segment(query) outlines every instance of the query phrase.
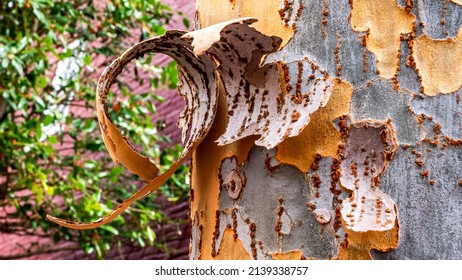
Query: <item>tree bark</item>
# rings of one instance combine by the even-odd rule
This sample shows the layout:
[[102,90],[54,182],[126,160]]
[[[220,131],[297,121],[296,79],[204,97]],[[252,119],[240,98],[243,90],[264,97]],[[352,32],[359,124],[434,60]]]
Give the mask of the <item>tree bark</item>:
[[[191,184],[191,232],[190,258],[196,259],[462,259],[462,148],[462,106],[460,102],[462,79],[462,3],[458,0],[349,0],[278,0],[258,1],[236,0],[197,0],[197,26],[201,28],[227,20],[250,16],[260,20],[252,26],[264,34],[283,38],[280,50],[263,58],[265,64],[275,61],[291,62],[306,59],[333,80],[333,90],[327,103],[312,114],[308,125],[297,136],[288,138],[271,150],[254,144],[259,136],[251,136],[220,147],[216,142],[227,128],[229,115],[225,89],[221,88],[215,120],[207,136],[193,154]],[[286,76],[284,82],[296,90],[299,82],[296,76]]]

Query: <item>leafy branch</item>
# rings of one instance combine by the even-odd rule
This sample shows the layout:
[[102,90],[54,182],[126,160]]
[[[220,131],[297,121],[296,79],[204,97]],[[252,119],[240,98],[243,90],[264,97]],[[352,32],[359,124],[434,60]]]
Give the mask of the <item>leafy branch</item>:
[[[118,218],[110,225],[94,230],[76,232],[58,227],[45,219],[47,212],[66,219],[90,221],[108,213],[117,201],[121,201],[136,191],[138,179],[113,164],[107,154],[99,133],[94,107],[96,81],[101,65],[107,65],[128,46],[133,44],[133,34],[138,34],[139,41],[165,32],[164,26],[172,19],[173,12],[157,0],[101,1],[8,0],[0,2],[0,212],[1,232],[52,237],[55,242],[64,240],[77,242],[86,253],[95,252],[98,258],[104,258],[104,252],[117,245],[117,240],[125,239],[143,246],[147,244],[154,245],[156,237],[152,227],[153,223],[163,224],[168,221],[156,199],[145,199],[136,203],[124,218]],[[169,141],[167,137],[162,135],[162,123],[152,121],[156,110],[153,100],[163,100],[152,93],[133,94],[127,82],[119,81],[112,93],[118,98],[113,98],[112,111],[115,122],[144,154],[152,158],[160,158],[159,164],[166,168],[182,150],[176,145],[161,154],[158,143]],[[177,81],[177,74],[174,62],[163,67],[151,66],[152,55],[133,65],[134,72],[147,74],[152,91],[160,87],[175,88]],[[172,201],[184,199],[190,190],[187,184],[188,168],[184,166],[161,190]],[[135,79],[139,84],[144,83],[140,75]],[[87,113],[74,113],[75,107]]]

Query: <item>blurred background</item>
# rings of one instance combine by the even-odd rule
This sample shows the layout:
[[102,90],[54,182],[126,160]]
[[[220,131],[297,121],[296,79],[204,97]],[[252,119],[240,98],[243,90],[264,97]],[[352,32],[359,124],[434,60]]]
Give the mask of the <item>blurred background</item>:
[[[122,215],[109,224],[94,230],[79,231],[62,228],[46,220],[47,214],[74,221],[93,221],[106,214],[143,185],[143,181],[112,162],[102,141],[94,108],[96,81],[106,66],[126,49],[139,41],[162,34],[169,29],[190,30],[195,8],[194,0],[84,0],[66,1],[44,0],[0,0],[0,259],[188,259],[189,233],[188,217],[189,171],[187,166],[182,168],[156,193],[135,203]],[[153,54],[133,62],[125,69],[111,89],[108,105],[114,122],[137,149],[153,160],[165,170],[181,152],[180,131],[176,126],[176,119],[183,106],[183,99],[176,93],[177,74],[175,62],[165,56]]]

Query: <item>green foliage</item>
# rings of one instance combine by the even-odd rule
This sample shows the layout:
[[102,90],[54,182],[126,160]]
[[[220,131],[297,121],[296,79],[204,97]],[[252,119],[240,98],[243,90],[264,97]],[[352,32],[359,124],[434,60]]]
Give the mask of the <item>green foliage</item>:
[[[106,65],[126,48],[134,43],[132,37],[133,30],[139,30],[139,41],[165,32],[164,25],[172,18],[172,11],[157,0],[96,1],[100,6],[88,0],[65,1],[45,0],[0,0],[0,208],[9,209],[7,217],[0,221],[0,231],[31,235],[43,234],[53,237],[54,241],[69,240],[78,242],[86,253],[96,252],[97,258],[103,258],[105,251],[118,244],[130,241],[142,246],[155,244],[156,236],[151,227],[153,222],[161,224],[169,222],[152,196],[135,203],[124,216],[107,225],[95,230],[78,231],[59,228],[44,217],[49,214],[71,220],[92,221],[106,214],[119,203],[134,193],[139,186],[140,180],[114,165],[108,156],[100,135],[94,109],[96,81],[98,74],[92,60],[97,56],[104,58],[102,65]],[[160,154],[158,143],[169,139],[159,133],[162,128],[162,123],[151,121],[156,109],[152,101],[163,99],[150,93],[132,94],[126,84],[119,81],[112,89],[119,93],[112,106],[113,120],[143,153],[152,158],[160,158],[159,165],[165,169],[182,150],[176,146]],[[134,65],[135,73],[146,71],[150,76],[149,81],[153,89],[162,86],[170,88],[176,87],[177,75],[175,63],[171,63],[164,67],[149,66],[152,56]],[[183,199],[188,193],[187,178],[188,170],[183,166],[160,191],[172,201]],[[80,107],[89,114],[75,115],[72,109],[66,113],[69,108]],[[64,68],[57,67],[59,61]],[[55,75],[61,75],[61,80],[57,79]]]

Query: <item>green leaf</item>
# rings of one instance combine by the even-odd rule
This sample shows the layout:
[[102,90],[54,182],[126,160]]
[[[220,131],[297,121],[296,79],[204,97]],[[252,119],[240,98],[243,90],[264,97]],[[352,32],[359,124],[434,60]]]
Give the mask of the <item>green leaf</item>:
[[52,122],[53,124],[54,118],[55,117],[48,115],[47,115],[43,118],[42,123],[44,127],[45,125],[45,127],[51,124]]
[[101,192],[99,191],[100,192],[96,192],[95,195],[94,193],[92,197],[94,201],[99,202],[101,199]]
[[27,45],[27,43],[28,37],[23,37],[20,41],[18,46],[17,47],[17,53],[21,52]]
[[187,18],[183,18],[182,21],[184,26],[188,29],[190,26],[189,20]]
[[44,37],[43,41],[48,49],[51,49],[53,44],[53,40],[50,35],[48,35]]
[[50,155],[54,153],[54,149],[52,147],[48,146],[44,146],[43,148],[42,146],[43,151],[43,155],[44,157],[48,157]]
[[90,65],[92,61],[92,57],[91,54],[86,54],[84,58],[83,59],[84,64],[88,66],[89,65]]
[[151,244],[153,243],[156,238],[156,235],[154,231],[148,226],[146,229],[146,235]]
[[102,251],[98,243],[96,242],[94,242],[94,247],[96,251],[97,256],[100,260],[101,259],[103,255],[102,256]]
[[40,76],[36,78],[35,82],[35,86],[42,89],[47,85],[47,80],[46,76]]
[[43,13],[39,10],[38,5],[33,5],[36,3],[32,2],[33,12],[39,21],[43,23],[48,29],[49,25],[49,22]]
[[61,53],[61,56],[60,54],[61,59],[68,58],[72,57],[73,51],[71,49],[67,48]]
[[54,135],[50,136],[47,138],[47,140],[48,142],[53,145],[57,143],[58,142],[58,138]]
[[119,167],[112,167],[108,175],[110,181],[115,182],[118,178],[118,177],[123,171],[123,169]]
[[12,60],[11,61],[11,62],[13,66],[19,74],[21,76],[25,75],[24,74],[23,68],[19,60],[18,59],[14,59]]
[[91,254],[94,250],[94,248],[90,246],[88,246],[88,245],[84,247],[84,252],[87,254]]
[[[26,108],[27,103],[28,105],[28,100],[26,98],[22,97],[21,96],[17,106],[21,109],[21,108],[25,109]],[[22,114],[26,114],[25,111],[27,110],[24,110],[24,113]]]
[[100,143],[90,142],[92,143],[87,143],[85,146],[86,149],[90,151],[97,151],[101,150],[102,146]]
[[33,100],[39,105],[43,108],[47,107],[46,106],[43,100],[40,96],[36,95],[33,95]]
[[97,121],[94,119],[87,119],[85,122],[83,129],[88,131],[89,132],[95,131],[94,130],[97,126]]
[[37,190],[36,196],[36,200],[39,205],[43,200],[44,195],[43,193],[43,189],[39,188]]
[[35,165],[30,162],[27,162],[26,165],[26,170],[30,173],[34,173],[35,169]]
[[143,239],[139,236],[138,236],[137,240],[138,242],[141,247],[145,247],[146,245]]
[[153,96],[156,101],[161,102],[165,102],[166,98],[159,95],[155,95]]
[[49,187],[45,189],[46,193],[50,196],[53,196],[54,192],[54,188],[53,187]]
[[36,133],[35,138],[38,140],[40,140],[42,136],[42,126],[40,122],[38,122],[36,123],[36,127],[35,129]]
[[78,118],[72,121],[72,127],[75,129],[80,129],[81,127],[82,121],[84,121],[80,118]]
[[32,220],[31,223],[31,227],[34,231],[37,227],[37,221],[36,220]]
[[109,232],[115,235],[118,235],[119,233],[117,229],[111,226],[107,225],[104,225],[100,227],[100,228]]

